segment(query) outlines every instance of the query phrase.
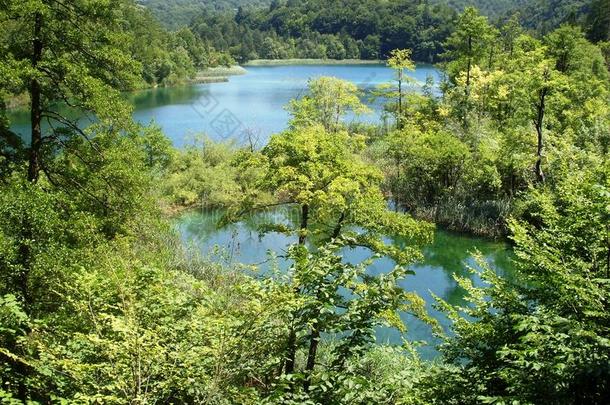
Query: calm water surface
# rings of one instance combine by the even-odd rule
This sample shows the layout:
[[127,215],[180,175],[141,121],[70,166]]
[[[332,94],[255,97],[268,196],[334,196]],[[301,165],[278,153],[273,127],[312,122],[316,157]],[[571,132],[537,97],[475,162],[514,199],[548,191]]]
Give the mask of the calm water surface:
[[[200,84],[194,85],[146,90],[125,95],[134,107],[134,118],[145,125],[152,122],[158,124],[177,147],[191,142],[196,134],[204,133],[214,140],[234,138],[241,142],[246,131],[259,135],[264,143],[270,134],[278,132],[286,127],[288,115],[284,107],[290,100],[305,93],[308,79],[323,76],[335,76],[355,83],[366,92],[379,85],[391,81],[393,76],[393,71],[383,65],[298,65],[294,66],[270,66],[248,67],[246,75],[232,76],[227,83]],[[438,70],[429,65],[421,65],[409,75],[422,85],[430,75],[437,84],[440,76]],[[29,113],[25,111],[11,114],[12,128],[26,137],[29,135]],[[368,121],[380,120],[379,106],[373,106],[376,112],[358,119]],[[88,121],[83,119],[83,126]]]

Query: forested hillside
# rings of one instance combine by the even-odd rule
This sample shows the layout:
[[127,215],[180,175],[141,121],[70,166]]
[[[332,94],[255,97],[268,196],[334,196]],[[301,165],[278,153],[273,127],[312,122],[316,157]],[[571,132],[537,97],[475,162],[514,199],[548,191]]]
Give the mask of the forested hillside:
[[163,25],[169,29],[177,29],[190,23],[193,17],[205,10],[222,11],[231,11],[235,10],[240,6],[266,6],[270,4],[272,0],[137,0],[137,3],[147,8]]
[[492,19],[519,10],[537,0],[432,0],[431,3],[445,4],[461,12],[468,6],[472,6],[480,10],[481,14],[485,15]]
[[517,14],[522,25],[526,28],[541,34],[545,34],[565,23],[580,25],[592,40],[610,39],[610,1],[606,0],[470,0],[434,0],[433,2],[440,4],[446,4],[462,12],[468,6],[473,6],[480,10],[481,14],[488,16],[492,22],[507,20],[512,14]]
[[128,5],[116,11],[124,16],[123,30],[130,36],[123,46],[128,47],[132,58],[142,66],[141,80],[130,85],[130,89],[135,88],[163,86],[183,83],[194,77],[198,70],[220,65],[229,65],[234,62],[228,54],[216,51],[209,43],[193,33],[189,28],[185,26],[176,31],[169,31],[164,28],[149,11],[133,5]]
[[228,52],[240,62],[255,59],[319,58],[338,59],[384,59],[394,48],[407,48],[412,49],[414,59],[421,62],[437,62],[444,51],[443,43],[454,26],[457,10],[463,10],[469,3],[477,3],[498,27],[515,15],[524,28],[537,35],[543,35],[565,23],[580,25],[592,40],[602,40],[608,38],[609,0],[538,0],[477,2],[459,1],[454,2],[399,0],[390,2],[378,0],[304,0],[299,1],[275,1],[268,7],[241,7],[237,10],[219,11],[206,10],[192,18],[190,28],[216,48]]
[[455,10],[445,5],[431,5],[426,2],[420,4],[411,0],[400,0],[389,2],[381,0],[302,0],[304,1],[274,2],[269,9],[241,8],[235,13],[204,13],[193,20],[191,27],[195,32],[221,50],[228,51],[240,61],[259,58],[274,59],[292,58],[369,59],[385,58],[392,49],[403,47],[411,48],[415,59],[421,61],[436,61],[442,50],[442,43],[451,31],[456,14]]
[[[590,42],[581,27],[565,25],[543,35],[526,31],[514,17],[497,27],[472,7],[455,16],[451,9],[402,2],[343,2],[352,6],[333,11],[320,0],[272,8],[270,15],[241,10],[244,33],[277,29],[275,47],[292,38],[340,42],[343,35],[354,36],[356,48],[387,56],[392,79],[372,91],[383,106],[384,122],[353,120],[370,110],[358,85],[335,77],[312,77],[304,93],[288,102],[286,126],[263,144],[204,141],[177,150],[158,126],[135,123],[124,90],[173,81],[184,66],[207,66],[209,47],[184,30],[169,34],[130,0],[2,0],[0,11],[0,276],[0,403],[12,405],[28,404],[387,405],[508,404],[607,405],[610,390],[610,74],[604,52],[609,44]],[[454,281],[461,298],[455,305],[435,296],[436,307],[449,322],[445,330],[411,286],[424,254],[439,227],[509,239],[514,250],[514,277],[494,272],[478,253],[465,270],[439,274]],[[191,247],[177,234],[175,213],[213,207],[218,228],[253,220],[258,235],[284,235],[292,241],[286,249],[274,245],[264,263],[245,265],[224,259],[230,246],[219,246],[208,256]],[[431,57],[437,44],[444,51],[444,80],[437,88],[432,81],[412,92],[413,57]],[[426,362],[416,350],[423,344],[403,334],[416,318],[438,338],[439,358]],[[6,106],[11,98],[26,92],[31,131],[24,140],[14,132]],[[376,340],[379,327],[389,328],[405,339],[394,345]],[[270,207],[283,207],[291,216],[267,215]],[[346,260],[347,250],[362,253],[359,260]],[[200,19],[197,31],[216,28]],[[411,43],[415,50],[391,47]],[[439,27],[424,23],[437,17]],[[446,248],[453,262],[462,261]],[[419,44],[426,37],[434,46]],[[293,50],[306,44],[295,40]]]

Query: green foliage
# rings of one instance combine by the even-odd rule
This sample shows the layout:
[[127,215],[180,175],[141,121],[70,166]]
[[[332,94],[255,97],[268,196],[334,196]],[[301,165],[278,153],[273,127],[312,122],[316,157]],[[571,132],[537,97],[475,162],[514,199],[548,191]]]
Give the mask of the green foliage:
[[469,7],[475,7],[492,21],[506,21],[511,16],[527,28],[545,35],[565,23],[581,25],[594,42],[608,40],[608,0],[594,0],[590,6],[585,1],[575,0],[466,1],[460,0],[423,2],[422,4],[407,1],[389,2],[373,0],[360,0],[347,3],[335,1],[331,2],[317,0],[276,2],[267,8],[268,0],[229,0],[212,2],[197,0],[140,0],[139,2],[164,24],[173,29],[189,25],[199,36],[217,49],[228,52],[240,62],[258,58],[269,59],[304,58],[327,59],[384,59],[394,49],[411,48],[416,60],[426,62],[439,61],[438,55],[444,52],[443,44],[453,29],[455,11],[462,12]]
[[71,383],[63,395],[83,402],[96,399],[108,403],[150,402],[159,400],[186,403],[256,403],[257,394],[254,390],[245,388],[246,382],[252,379],[263,381],[274,369],[279,359],[276,355],[284,330],[277,327],[290,304],[275,305],[290,297],[276,287],[260,285],[242,277],[229,295],[212,291],[203,282],[178,271],[168,271],[125,262],[123,253],[116,263],[108,263],[98,271],[85,273],[77,283],[77,291],[87,292],[74,298],[73,302],[79,313],[87,314],[93,327],[89,332],[72,335],[65,344],[48,348],[52,366],[66,374]]
[[447,41],[447,80],[441,84],[442,96],[438,97],[425,88],[423,94],[406,94],[398,103],[392,102],[385,108],[396,114],[398,110],[397,129],[376,137],[370,146],[369,154],[384,171],[386,181],[384,187],[392,195],[397,207],[457,230],[463,230],[495,236],[506,232],[506,219],[510,215],[514,200],[534,182],[558,182],[567,172],[566,156],[570,155],[580,162],[577,167],[586,167],[592,154],[606,156],[608,148],[608,75],[601,49],[587,41],[581,29],[571,26],[562,26],[540,40],[524,35],[516,20],[511,18],[500,30],[495,30],[474,8],[467,8],[458,20],[456,28]]
[[239,176],[246,173],[239,173],[233,162],[237,157],[237,148],[230,143],[214,143],[207,139],[203,139],[178,151],[173,151],[162,181],[162,192],[168,198],[170,203],[179,206],[198,206],[211,208],[228,206],[241,197],[243,190],[240,186]]
[[[355,265],[343,263],[341,256],[337,254],[340,248],[350,244],[349,239],[339,239],[333,244],[322,246],[311,254],[304,246],[294,245],[288,254],[295,261],[288,274],[290,278],[289,286],[297,293],[297,303],[291,324],[295,334],[297,347],[309,347],[306,370],[283,377],[271,398],[274,403],[305,403],[309,401],[316,403],[363,403],[377,396],[354,368],[361,361],[365,361],[367,353],[371,350],[375,341],[374,331],[376,326],[385,325],[403,330],[404,326],[398,315],[397,310],[407,311],[432,323],[426,313],[423,300],[415,294],[407,292],[396,284],[409,272],[398,266],[388,273],[377,277],[367,276],[367,262]],[[334,336],[332,343],[323,349],[324,363],[315,363],[317,343],[325,333]],[[302,391],[296,383],[305,380],[305,387]]]
[[455,29],[446,41],[445,47],[449,51],[443,56],[451,60],[446,67],[450,80],[455,80],[457,75],[462,72],[466,72],[466,85],[470,85],[470,76],[473,65],[485,65],[497,36],[497,32],[488,22],[486,17],[479,15],[479,11],[474,8],[468,6],[459,17]]
[[[293,129],[272,137],[264,149],[259,164],[265,169],[257,183],[257,189],[264,193],[272,193],[278,203],[298,205],[301,211],[305,210],[306,221],[301,228],[291,229],[303,239],[311,235],[314,239],[337,236],[345,231],[351,234],[350,227],[357,226],[365,231],[358,236],[360,243],[378,249],[393,249],[389,246],[385,247],[379,238],[382,234],[403,235],[409,237],[416,243],[429,241],[429,227],[424,224],[420,224],[406,216],[387,212],[386,202],[381,192],[381,173],[360,159],[357,154],[364,146],[361,138],[348,135],[345,131],[330,133],[319,126]],[[255,210],[265,207],[257,204],[255,199],[249,198],[244,201],[241,210]],[[395,251],[398,258],[407,253]]]
[[133,40],[130,50],[135,60],[139,61],[142,66],[142,78],[144,82],[138,87],[155,87],[161,85],[173,85],[183,83],[193,78],[198,70],[225,64],[232,64],[232,60],[217,52],[207,43],[203,41],[187,27],[183,27],[174,32],[167,32],[151,14],[141,8],[132,5],[126,9],[125,18],[125,29],[132,36]]
[[[142,85],[141,74],[149,85],[176,83],[202,67],[228,60],[187,28],[169,34],[128,1],[18,2],[3,1],[0,64],[0,395],[1,403],[414,404],[512,403],[602,404],[610,394],[609,292],[610,280],[610,190],[607,46],[590,44],[581,30],[565,24],[539,40],[524,34],[515,17],[496,30],[473,8],[466,8],[451,36],[446,31],[453,14],[442,7],[406,2],[352,2],[348,13],[335,2],[273,2],[267,12],[240,9],[235,16],[207,14],[195,21],[193,30],[245,60],[263,51],[270,57],[296,56],[294,50],[323,57],[391,56],[389,63],[397,72],[399,86],[388,93],[398,101],[396,128],[386,131],[364,125],[346,125],[347,116],[366,112],[356,85],[331,77],[311,81],[308,95],[290,104],[290,129],[273,136],[261,150],[202,140],[176,151],[158,128],[134,125],[118,91]],[[432,236],[433,225],[413,218],[429,218],[453,228],[491,234],[508,227],[515,249],[519,274],[512,283],[482,265],[483,288],[460,276],[455,281],[467,292],[468,304],[457,308],[438,300],[453,325],[441,348],[444,357],[433,364],[420,361],[410,343],[395,348],[375,346],[374,331],[380,325],[405,330],[398,311],[413,315],[437,327],[425,310],[424,300],[400,287]],[[285,232],[299,241],[287,250],[288,271],[274,267],[264,274],[211,262],[184,248],[161,213],[161,200],[176,206],[230,207],[225,220],[233,221],[270,206],[289,205],[297,215],[287,221],[262,223],[261,232]],[[404,69],[412,68],[411,55],[430,58],[440,53],[439,38],[446,38],[448,79],[437,96],[428,82],[421,94],[402,94]],[[29,91],[34,128],[45,117],[53,124],[26,143],[16,140],[5,117],[7,97]],[[98,118],[86,130],[59,113],[58,100]],[[387,273],[371,276],[367,266],[384,256],[397,264]],[[360,263],[347,263],[341,254],[353,248],[366,248],[371,256]],[[386,237],[403,237],[407,246],[399,247],[386,243]],[[592,21],[588,35],[598,35],[600,20]],[[391,196],[397,212],[389,210]]]
[[606,0],[594,0],[590,1],[576,0],[464,0],[453,0],[445,1],[437,0],[438,3],[447,3],[458,11],[462,11],[469,6],[479,9],[483,15],[489,17],[491,21],[506,20],[510,17],[518,20],[524,27],[541,35],[545,35],[563,24],[580,25],[586,33],[589,39],[595,42],[607,40],[609,35],[608,26],[610,11],[610,3]]
[[272,1],[268,0],[136,0],[136,2],[147,9],[162,23],[170,29],[178,29],[189,24],[193,16],[207,9],[221,11],[232,10],[238,7],[245,6],[266,6]]
[[[464,280],[459,281],[469,292],[473,306],[448,310],[455,322],[455,337],[449,339],[444,349],[446,358],[459,368],[447,368],[445,375],[458,374],[466,380],[451,388],[457,402],[485,401],[491,403],[503,402],[536,403],[603,403],[608,394],[609,356],[607,307],[609,267],[608,213],[608,165],[604,162],[580,173],[572,172],[553,189],[537,190],[530,195],[523,214],[529,221],[512,221],[511,226],[519,268],[519,284],[512,285],[487,271],[482,275],[492,286],[483,290],[475,288]],[[479,321],[471,323],[458,315],[459,310]]]
[[403,88],[415,81],[405,74],[405,70],[410,71],[415,70],[415,65],[411,58],[411,50],[407,49],[396,49],[391,52],[387,62],[388,66],[395,70],[395,79],[396,85],[385,84],[379,86],[373,94],[375,98],[380,97],[389,100],[384,109],[391,111],[394,115],[398,128],[402,128],[403,124],[403,112],[405,107],[403,101],[405,98]]
[[355,84],[333,77],[320,77],[309,81],[307,94],[299,99],[291,101],[287,108],[292,117],[289,125],[294,128],[305,127],[317,124],[321,124],[327,131],[334,132],[344,127],[343,120],[347,114],[357,115],[369,113],[370,109],[360,100],[360,91]]
[[265,8],[242,7],[235,13],[216,13],[204,12],[192,20],[191,28],[220,51],[229,51],[239,62],[259,58],[279,59],[290,58],[319,58],[340,59],[349,58],[378,59],[385,58],[393,49],[412,48],[414,60],[433,62],[442,51],[442,44],[451,28],[455,12],[449,7],[442,5],[419,4],[405,0],[388,2],[379,0],[361,0],[346,2],[334,1],[309,0],[305,1],[276,2],[275,7]]

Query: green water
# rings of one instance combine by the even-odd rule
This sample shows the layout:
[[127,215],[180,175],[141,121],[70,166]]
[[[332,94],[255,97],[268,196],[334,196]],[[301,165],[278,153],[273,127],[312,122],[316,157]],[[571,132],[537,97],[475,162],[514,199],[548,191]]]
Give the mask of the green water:
[[[506,244],[479,238],[437,230],[435,234],[434,243],[424,249],[424,260],[411,266],[416,275],[407,276],[400,284],[406,290],[416,292],[425,299],[429,312],[447,329],[448,321],[444,316],[433,308],[433,294],[453,304],[464,304],[464,292],[453,279],[454,275],[469,277],[477,286],[482,284],[480,278],[469,271],[468,266],[478,268],[473,253],[478,250],[486,262],[498,273],[510,278],[512,272],[511,259],[512,255]],[[176,225],[184,243],[198,250],[204,255],[234,263],[240,263],[260,266],[263,275],[265,270],[269,265],[270,251],[281,255],[291,243],[295,243],[297,239],[276,233],[258,235],[257,226],[270,218],[291,222],[299,221],[289,210],[282,211],[276,210],[257,215],[245,221],[219,229],[217,224],[222,212],[212,210],[188,212],[177,218]],[[425,358],[432,358],[436,353],[434,346],[438,341],[434,338],[430,327],[406,314],[401,315],[408,329],[405,337],[411,340],[429,342],[420,351]],[[396,330],[381,327],[377,332],[377,342],[397,344],[401,342],[402,335]],[[362,248],[343,251],[345,260],[349,262],[359,262],[369,257],[370,252]],[[369,269],[370,274],[379,274],[391,270],[394,266],[394,262],[385,258],[376,261]],[[406,243],[403,240],[387,238],[387,242],[402,246]],[[280,261],[279,265],[284,268],[289,264]],[[223,254],[217,253],[219,247]]]

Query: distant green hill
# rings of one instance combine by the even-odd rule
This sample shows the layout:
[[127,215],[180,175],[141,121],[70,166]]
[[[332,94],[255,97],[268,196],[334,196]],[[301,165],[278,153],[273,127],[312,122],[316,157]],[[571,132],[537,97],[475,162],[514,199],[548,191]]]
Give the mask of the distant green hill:
[[173,29],[187,25],[191,22],[192,18],[205,10],[227,11],[236,9],[240,6],[252,5],[253,6],[261,6],[270,4],[272,0],[136,0],[137,3],[149,9],[157,19],[163,23],[168,28]]
[[610,0],[430,0],[435,3],[448,5],[461,12],[466,6],[473,6],[479,9],[481,13],[488,16],[491,21],[504,20],[513,14],[518,13],[520,21],[524,27],[540,34],[545,34],[565,23],[582,26],[591,40],[597,41],[610,39]]
[[533,29],[542,34],[546,34],[564,23],[569,23],[584,26],[591,7],[592,0],[535,0],[529,2],[523,9],[519,10],[522,24],[528,28]]
[[486,15],[492,18],[505,15],[511,13],[515,10],[525,7],[536,1],[537,0],[432,0],[432,2],[436,3],[449,5],[459,11],[461,11],[468,6],[473,6],[480,10],[482,14]]
[[565,20],[576,19],[580,18],[589,11],[592,0],[432,0],[433,2],[448,5],[460,11],[469,6],[473,6],[480,10],[482,14],[486,15],[491,18],[501,18],[514,13],[519,13],[523,21],[528,27],[533,28],[548,26],[556,26]]
[[[563,23],[570,23],[583,26],[592,40],[600,40],[607,39],[610,35],[610,0],[412,0],[411,6],[424,3],[448,6],[461,12],[466,6],[473,6],[480,10],[482,14],[488,16],[492,22],[506,19],[513,14],[518,13],[523,26],[533,31],[545,34]],[[135,0],[141,5],[149,9],[156,18],[168,28],[172,29],[191,24],[194,18],[200,15],[205,11],[234,12],[241,6],[266,7],[274,3],[276,8],[287,5],[289,9],[300,7],[307,0]],[[326,6],[331,8],[335,5],[340,8],[349,5],[361,4],[360,0],[352,3],[348,0],[341,1],[335,0],[329,0]],[[378,7],[375,2],[371,2],[370,7]]]

